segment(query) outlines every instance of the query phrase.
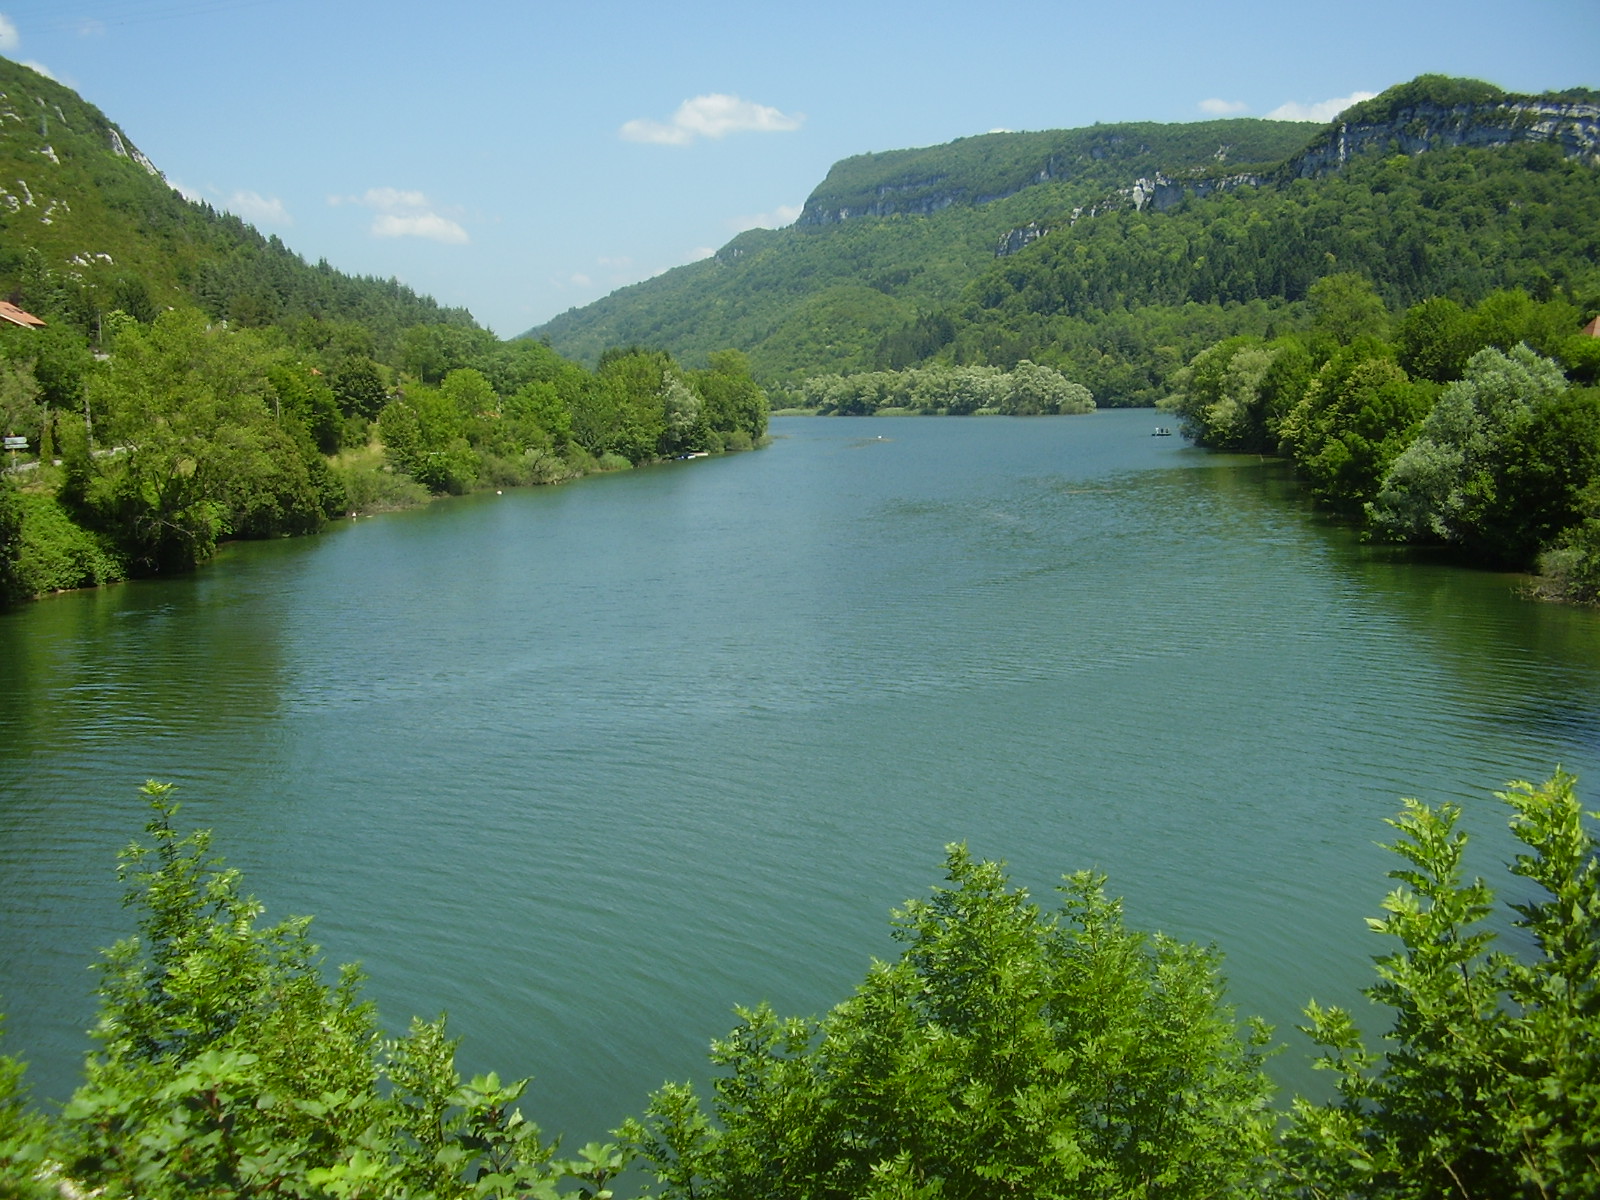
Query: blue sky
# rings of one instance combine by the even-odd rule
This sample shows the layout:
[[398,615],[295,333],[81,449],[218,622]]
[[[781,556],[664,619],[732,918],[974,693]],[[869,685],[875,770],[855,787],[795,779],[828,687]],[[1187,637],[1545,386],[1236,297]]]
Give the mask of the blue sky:
[[932,144],[994,129],[1049,129],[1125,120],[1189,121],[1212,115],[1317,116],[1426,71],[1479,77],[1520,92],[1600,84],[1600,4],[1559,0],[1280,4],[1156,0],[1035,3],[693,2],[457,0],[454,4],[364,0],[0,0],[0,54],[38,66],[101,108],[186,193],[237,213],[306,256],[354,273],[394,276],[510,336],[619,287],[705,255],[751,224],[785,224],[835,160],[855,153]]

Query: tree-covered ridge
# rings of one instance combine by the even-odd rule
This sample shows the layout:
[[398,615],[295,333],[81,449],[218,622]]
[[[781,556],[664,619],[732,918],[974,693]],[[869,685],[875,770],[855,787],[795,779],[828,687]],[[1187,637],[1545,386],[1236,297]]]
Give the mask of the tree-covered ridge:
[[872,964],[856,991],[821,1018],[782,1018],[765,1006],[739,1009],[736,1028],[713,1044],[709,1111],[692,1083],[666,1084],[606,1142],[567,1156],[515,1107],[529,1082],[459,1076],[444,1021],[413,1020],[404,1037],[385,1039],[354,967],[328,979],[304,918],[264,924],[262,907],[211,851],[207,833],[179,834],[168,785],[147,784],[147,837],[120,856],[139,932],[105,951],[99,966],[99,1018],[79,1089],[53,1118],[29,1107],[22,1065],[0,1055],[0,1195],[22,1198],[93,1194],[115,1197],[580,1197],[601,1200],[623,1190],[667,1199],[984,1200],[998,1194],[1084,1198],[1109,1196],[1415,1200],[1451,1195],[1538,1200],[1600,1191],[1600,863],[1572,777],[1559,772],[1542,787],[1513,782],[1503,794],[1518,852],[1507,950],[1491,928],[1495,890],[1465,873],[1460,807],[1406,801],[1393,826],[1396,884],[1370,928],[1386,941],[1366,996],[1393,1015],[1374,1047],[1349,1012],[1309,1003],[1303,1028],[1337,1087],[1328,1101],[1297,1097],[1276,1113],[1262,1064],[1272,1032],[1254,1020],[1241,1025],[1226,1000],[1219,952],[1128,928],[1104,878],[1085,871],[1065,877],[1053,912],[1010,883],[1002,866],[948,847],[944,882],[892,915],[900,956]]
[[32,312],[64,317],[97,338],[103,316],[116,309],[146,321],[167,306],[198,305],[212,317],[251,326],[313,321],[357,321],[367,329],[381,358],[391,355],[404,328],[420,323],[474,324],[465,310],[446,309],[395,281],[344,275],[323,262],[311,266],[274,236],[264,237],[241,219],[189,201],[173,189],[121,130],[75,92],[15,62],[0,57],[0,245],[0,294]]
[[[1309,146],[1307,154],[1313,154],[1340,135],[1364,127],[1397,129],[1414,137],[1428,134],[1429,118],[1449,117],[1435,132],[1447,135],[1466,131],[1473,122],[1489,128],[1533,125],[1539,110],[1551,110],[1580,128],[1573,130],[1582,137],[1585,120],[1591,132],[1600,102],[1600,91],[1581,87],[1543,94],[1512,94],[1484,81],[1425,74],[1350,107]],[[1560,137],[1563,130],[1536,131],[1536,138]]]
[[835,164],[807,201],[797,224],[823,224],[867,215],[926,214],[948,206],[985,204],[1044,182],[1076,183],[1108,190],[1154,173],[1199,170],[1237,171],[1278,163],[1305,145],[1305,125],[1296,122],[1232,119],[1179,124],[1121,123],[1074,130],[988,133],[936,146],[853,156]]
[[[1126,160],[1110,154],[1052,177],[1040,155],[1051,134],[987,135],[940,147],[847,159],[816,194],[817,203],[891,214],[742,234],[716,255],[560,316],[540,329],[559,349],[589,361],[607,344],[636,340],[669,348],[689,361],[718,343],[742,345],[762,380],[787,386],[817,372],[850,373],[929,362],[1009,367],[1024,358],[1063,369],[1108,405],[1154,403],[1165,392],[1171,371],[1220,335],[1272,333],[1305,324],[1308,287],[1326,275],[1352,269],[1368,275],[1393,307],[1441,294],[1471,304],[1499,287],[1520,286],[1541,297],[1560,290],[1583,309],[1600,311],[1595,134],[1584,89],[1532,97],[1508,96],[1486,83],[1425,76],[1351,110],[1368,122],[1360,139],[1349,136],[1351,114],[1307,138],[1305,125],[1275,163],[1244,171],[1230,152],[1222,163],[1181,142],[1186,133],[1274,123],[1230,122],[1148,127],[1172,136],[1173,160],[1158,136],[1125,142]],[[1025,161],[1038,179],[1002,200],[944,203],[1020,177]],[[1105,126],[1071,133],[1080,149],[1136,126]]]

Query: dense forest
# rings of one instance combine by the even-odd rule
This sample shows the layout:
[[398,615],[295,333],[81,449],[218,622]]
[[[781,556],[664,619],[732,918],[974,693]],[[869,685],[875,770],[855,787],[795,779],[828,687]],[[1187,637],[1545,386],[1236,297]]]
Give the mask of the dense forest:
[[1309,287],[1329,273],[1362,273],[1394,311],[1438,295],[1469,305],[1500,289],[1521,287],[1536,299],[1566,298],[1587,319],[1600,310],[1600,191],[1596,174],[1600,95],[1585,90],[1517,97],[1476,81],[1425,75],[1350,110],[1329,126],[1244,120],[1176,126],[1110,125],[1053,134],[991,134],[938,147],[845,159],[816,190],[794,227],[742,233],[709,260],[671,271],[532,330],[563,352],[591,362],[608,343],[639,341],[668,348],[687,362],[724,343],[742,347],[764,385],[791,388],[808,376],[942,364],[1011,367],[1024,358],[1056,368],[1089,388],[1102,406],[1155,404],[1187,359],[1227,335],[1275,336],[1307,325]]
[[1492,887],[1464,873],[1460,807],[1409,802],[1393,821],[1396,886],[1371,928],[1387,942],[1367,995],[1392,1024],[1369,1044],[1354,1013],[1308,1004],[1303,1029],[1335,1085],[1331,1098],[1276,1105],[1263,1066],[1273,1033],[1227,1007],[1217,952],[1128,928],[1103,876],[1084,871],[1065,877],[1053,912],[1010,885],[1002,867],[949,847],[944,882],[893,915],[899,959],[874,963],[855,992],[819,1018],[781,1017],[765,1006],[738,1010],[738,1025],[713,1045],[709,1111],[693,1083],[665,1084],[606,1142],[565,1153],[515,1107],[529,1081],[460,1077],[444,1019],[413,1021],[404,1037],[385,1039],[354,967],[328,982],[303,918],[266,925],[238,875],[213,857],[206,832],[179,833],[169,785],[147,784],[148,836],[121,856],[139,931],[105,951],[99,966],[100,1017],[80,1087],[55,1116],[29,1106],[23,1065],[0,1055],[0,1195],[188,1197],[610,1197],[624,1189],[678,1200],[1036,1196],[1578,1198],[1600,1191],[1600,864],[1569,775],[1536,786],[1514,782],[1503,795],[1522,851],[1510,866],[1518,955],[1497,948]]
[[691,371],[662,351],[613,349],[591,370],[563,358],[538,341],[502,342],[460,310],[446,310],[395,282],[346,276],[321,263],[311,267],[276,240],[176,194],[118,129],[71,91],[0,58],[0,166],[19,188],[0,197],[0,295],[32,320],[0,322],[0,432],[24,442],[18,469],[0,478],[0,603],[58,590],[192,568],[226,539],[309,533],[330,517],[418,503],[431,494],[560,481],[592,471],[753,447],[765,437],[767,402],[738,351],[713,353]]
[[1564,299],[1536,301],[1520,288],[1495,292],[1471,308],[1434,296],[1393,317],[1366,277],[1351,273],[1324,277],[1310,288],[1310,328],[1269,338],[1244,335],[1219,340],[1173,374],[1174,394],[1163,403],[1179,414],[1185,433],[1201,445],[1234,452],[1282,454],[1293,460],[1316,500],[1386,541],[1439,546],[1476,563],[1541,572],[1546,593],[1591,603],[1600,600],[1600,387],[1600,338],[1573,332],[1581,312]]

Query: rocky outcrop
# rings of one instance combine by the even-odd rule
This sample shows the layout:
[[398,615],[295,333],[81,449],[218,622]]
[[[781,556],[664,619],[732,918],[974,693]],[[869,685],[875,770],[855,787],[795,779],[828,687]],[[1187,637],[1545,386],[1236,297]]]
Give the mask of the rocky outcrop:
[[997,257],[1004,257],[1018,252],[1028,245],[1049,233],[1050,228],[1031,221],[1028,225],[1008,231],[1000,239],[995,252]]
[[1535,99],[1509,99],[1503,102],[1449,105],[1420,104],[1398,109],[1380,122],[1337,122],[1287,165],[1290,177],[1310,178],[1337,171],[1353,156],[1370,151],[1412,154],[1453,147],[1496,148],[1527,142],[1544,142],[1556,146],[1564,156],[1600,164],[1600,105],[1574,102],[1548,102]]
[[946,182],[946,177],[937,176],[929,178],[904,180],[878,186],[869,203],[833,208],[808,202],[796,224],[805,225],[826,225],[864,216],[882,217],[896,214],[929,215],[958,203],[982,203],[986,198],[969,198],[958,190],[942,190],[940,185]]
[[[1224,176],[1207,176],[1171,177],[1158,173],[1152,177],[1136,179],[1131,185],[1117,190],[1093,205],[1074,208],[1064,224],[1069,227],[1081,219],[1124,210],[1164,212],[1189,199],[1263,184],[1265,176],[1247,173]],[[996,257],[1004,257],[1018,252],[1050,232],[1052,227],[1031,222],[1025,226],[1009,231],[1000,238],[996,247]]]
[[[1288,160],[1281,170],[1270,173],[1155,175],[1139,178],[1092,205],[1074,209],[1066,226],[1086,217],[1127,210],[1164,212],[1191,198],[1294,179],[1319,177],[1339,171],[1351,158],[1367,152],[1416,154],[1454,147],[1499,148],[1521,143],[1545,143],[1555,146],[1563,156],[1600,166],[1600,103],[1508,97],[1500,100],[1451,104],[1419,103],[1394,107],[1375,120],[1362,120],[1360,107],[1351,111],[1354,119],[1329,125],[1302,153]],[[996,248],[996,256],[1012,255],[1050,231],[1034,224],[1004,234]]]
[[142,167],[148,174],[160,178],[162,174],[143,153],[125,141],[120,132],[114,125],[108,128],[110,146],[113,152],[121,157],[127,157]]

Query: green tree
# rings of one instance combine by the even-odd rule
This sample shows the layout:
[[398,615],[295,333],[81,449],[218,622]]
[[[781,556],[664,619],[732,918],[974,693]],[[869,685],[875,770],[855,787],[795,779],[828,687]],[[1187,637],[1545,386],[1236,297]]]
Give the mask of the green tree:
[[526,427],[526,431],[518,437],[525,449],[533,445],[548,444],[563,448],[573,437],[573,420],[571,411],[553,382],[532,381],[525,384],[505,401],[505,412],[509,419]]
[[4,324],[0,329],[0,359],[27,365],[39,389],[39,397],[50,410],[81,411],[85,384],[94,372],[95,362],[85,335],[66,325],[53,325],[40,329],[25,329]]
[[304,918],[261,926],[262,905],[242,893],[240,876],[209,857],[209,834],[176,832],[169,785],[149,783],[143,791],[152,811],[145,842],[122,855],[122,877],[132,884],[125,903],[140,910],[139,933],[106,951],[101,967],[98,1049],[86,1062],[85,1081],[61,1113],[68,1175],[81,1184],[161,1200],[195,1197],[433,1197],[437,1200],[514,1195],[556,1200],[556,1182],[568,1169],[514,1106],[527,1081],[502,1084],[493,1074],[462,1082],[442,1022],[413,1022],[407,1037],[382,1040],[373,1008],[359,998],[360,973],[345,966],[334,985],[326,982]]
[[704,402],[704,420],[707,428],[721,437],[724,443],[734,442],[746,446],[757,444],[766,434],[769,407],[766,394],[752,377],[748,357],[738,350],[723,350],[710,354],[707,369],[688,372],[688,381]]
[[1391,463],[1404,451],[1433,402],[1433,387],[1411,382],[1382,343],[1364,342],[1339,349],[1320,370],[1281,428],[1297,463],[1308,477],[1316,499],[1340,511],[1356,513],[1374,496]]
[[24,582],[21,565],[23,513],[21,498],[10,476],[0,474],[0,607],[25,598],[29,591]]
[[70,459],[67,498],[90,525],[109,534],[127,554],[131,568],[147,573],[187,569],[210,556],[220,535],[236,531],[260,535],[313,529],[321,520],[325,502],[308,463],[317,456],[297,418],[284,410],[270,378],[280,358],[257,332],[209,327],[199,313],[175,311],[164,312],[150,328],[132,328],[120,337],[108,367],[92,379],[88,400],[96,417],[95,438],[112,452],[95,458],[82,446],[70,453],[63,423],[63,454]]
[[1496,559],[1526,567],[1564,532],[1581,524],[1595,508],[1590,496],[1600,489],[1600,389],[1572,389],[1540,398],[1532,405],[1527,419],[1508,431],[1496,460],[1492,485],[1493,502],[1478,515],[1473,541],[1487,547]]
[[0,359],[0,433],[10,436],[23,436],[36,445],[41,444],[45,407],[40,400],[41,390],[32,370],[32,364]]
[[1422,424],[1415,440],[1394,460],[1367,512],[1376,526],[1394,538],[1411,541],[1440,541],[1459,545],[1487,547],[1481,531],[1500,505],[1495,485],[1510,446],[1530,420],[1534,406],[1563,392],[1568,385],[1558,365],[1520,344],[1508,353],[1490,347],[1473,355],[1461,379],[1445,389]]
[[467,440],[467,422],[455,399],[436,388],[420,384],[410,384],[384,408],[378,425],[390,463],[435,493],[461,494],[471,489],[479,474],[482,462]]
[[1391,824],[1401,836],[1390,848],[1407,862],[1372,929],[1399,944],[1377,960],[1378,980],[1366,993],[1395,1014],[1384,1054],[1367,1049],[1349,1012],[1310,1005],[1306,1032],[1323,1051],[1318,1065],[1335,1075],[1338,1097],[1325,1105],[1297,1099],[1284,1143],[1287,1180],[1297,1195],[1313,1198],[1358,1196],[1402,1200],[1444,1197],[1535,1198],[1600,1195],[1600,864],[1570,777],[1559,772],[1541,787],[1515,782],[1500,796],[1513,808],[1512,831],[1527,850],[1510,866],[1526,899],[1512,905],[1516,927],[1532,952],[1525,959],[1494,949],[1496,937],[1485,925],[1495,897],[1484,880],[1464,877],[1465,834],[1456,830],[1460,807],[1449,803],[1434,809],[1412,800]]
[[1176,372],[1173,383],[1180,391],[1163,405],[1179,413],[1184,434],[1198,444],[1225,451],[1269,451],[1267,428],[1266,383],[1279,350],[1254,338],[1238,337],[1221,341],[1193,358],[1188,365]]
[[660,439],[660,453],[665,457],[674,457],[685,454],[706,451],[708,442],[708,430],[704,412],[704,402],[701,396],[679,372],[664,373],[661,388],[663,427]]
[[471,368],[457,368],[446,375],[439,387],[439,392],[463,421],[483,415],[498,415],[500,408],[500,400],[488,379],[478,370]]
[[637,465],[660,456],[667,428],[666,397],[673,380],[682,380],[679,371],[668,355],[635,347],[606,352],[598,366],[595,381],[573,412],[574,437],[592,454],[614,453]]
[[341,413],[336,393],[320,372],[305,364],[284,359],[267,370],[274,394],[274,414],[280,418],[285,411],[299,423],[323,454],[334,454],[339,450],[342,437]]
[[1443,384],[1458,379],[1471,355],[1482,346],[1472,319],[1460,305],[1446,297],[1431,297],[1408,309],[1399,321],[1395,338],[1399,362],[1411,377]]
[[999,401],[1000,411],[1009,415],[1062,414],[1080,414],[1094,411],[1095,403],[1087,388],[1068,379],[1055,369],[1023,359],[1008,374],[1009,389]]
[[375,418],[381,411],[388,398],[388,388],[379,365],[370,358],[363,355],[352,355],[341,360],[331,369],[329,383],[340,409],[347,415]]
[[[59,1195],[41,1175],[49,1159],[53,1134],[44,1116],[30,1106],[25,1076],[25,1064],[5,1054],[0,1054],[0,1197],[4,1200],[44,1200]],[[0,1018],[0,1033],[4,1023]]]
[[1386,306],[1369,279],[1359,272],[1347,271],[1323,277],[1310,286],[1308,297],[1313,316],[1312,333],[1314,338],[1326,340],[1336,346],[1346,346],[1364,338],[1382,339],[1388,336],[1390,319]]
[[1540,588],[1545,594],[1577,603],[1600,605],[1600,482],[1586,490],[1582,500],[1585,518],[1564,532],[1540,557],[1537,565],[1542,578]]
[[1060,915],[1045,916],[1023,891],[1010,889],[1000,865],[973,862],[962,847],[949,848],[946,885],[895,915],[895,935],[907,947],[896,962],[875,964],[853,996],[819,1021],[781,1020],[765,1007],[740,1011],[740,1026],[714,1046],[716,1125],[706,1119],[688,1088],[671,1086],[654,1096],[645,1123],[633,1130],[668,1196],[728,1198],[1049,1195],[1215,1196],[1245,1189],[1262,1171],[1271,1125],[1257,1033],[1243,1040],[1225,1006],[1215,953],[1125,928],[1120,903],[1105,897],[1103,877],[1081,872],[1064,882]]

